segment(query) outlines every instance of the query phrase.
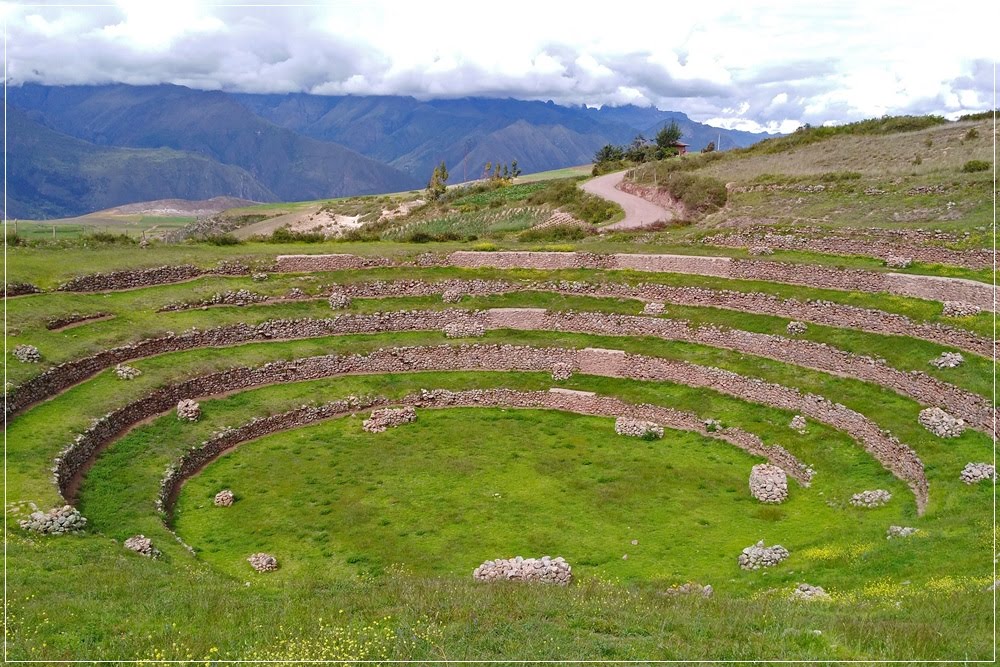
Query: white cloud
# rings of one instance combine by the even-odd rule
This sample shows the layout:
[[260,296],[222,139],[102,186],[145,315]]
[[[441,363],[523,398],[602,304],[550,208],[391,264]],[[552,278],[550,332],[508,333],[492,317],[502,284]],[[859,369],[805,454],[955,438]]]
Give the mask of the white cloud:
[[635,103],[685,111],[695,119],[728,127],[785,131],[802,123],[842,122],[889,113],[957,113],[989,107],[993,100],[992,63],[996,58],[995,21],[970,19],[968,13],[943,11],[928,2],[886,2],[851,0],[836,3],[736,2],[630,5],[630,12],[617,5],[602,13],[562,3],[534,3],[529,11],[497,11],[492,6],[449,0],[434,3],[340,2],[314,7],[228,7],[183,0],[168,3],[122,0],[117,7],[2,7],[8,30],[8,71],[11,84],[33,81],[55,84],[120,82],[138,84],[168,82],[195,87],[260,92],[306,91],[321,94],[398,94],[419,96],[507,96],[591,105]]

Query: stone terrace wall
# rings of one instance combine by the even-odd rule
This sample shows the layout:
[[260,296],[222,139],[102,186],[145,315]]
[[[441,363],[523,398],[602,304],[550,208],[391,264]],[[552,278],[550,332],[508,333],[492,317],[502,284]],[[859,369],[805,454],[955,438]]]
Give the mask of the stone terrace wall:
[[390,266],[396,265],[390,258],[380,257],[364,257],[347,254],[328,254],[324,255],[278,255],[275,260],[277,272],[301,272],[334,271]]
[[191,265],[168,265],[146,269],[123,270],[114,272],[89,274],[73,278],[59,285],[57,291],[86,292],[117,291],[180,282],[206,275],[227,275],[231,276],[248,275],[255,269],[240,260],[222,260],[213,269],[205,269]]
[[217,394],[270,384],[302,381],[346,374],[374,374],[423,371],[477,370],[490,371],[551,371],[556,364],[568,364],[584,373],[649,381],[665,381],[696,387],[703,387],[744,400],[806,415],[849,434],[886,468],[909,485],[916,497],[918,512],[922,513],[926,505],[928,489],[922,463],[915,453],[861,414],[821,397],[716,368],[675,361],[589,348],[582,350],[504,345],[437,346],[382,349],[367,355],[330,355],[297,360],[276,362],[253,368],[239,368],[200,377],[163,388],[106,416],[77,438],[56,460],[53,470],[58,488],[65,496],[70,495],[76,475],[93,459],[103,446],[117,438],[135,424],[153,415],[169,411],[179,399]]
[[753,455],[764,457],[806,487],[809,483],[812,473],[791,454],[778,445],[766,446],[759,437],[742,429],[730,427],[716,432],[705,432],[700,416],[650,404],[634,405],[612,397],[536,391],[525,392],[507,389],[453,391],[444,390],[423,391],[394,402],[383,397],[349,398],[316,406],[303,406],[281,414],[255,419],[239,427],[228,430],[206,441],[199,447],[188,451],[169,469],[161,482],[158,509],[169,516],[182,483],[223,453],[245,442],[281,431],[297,428],[360,411],[395,403],[423,408],[483,407],[546,409],[609,417],[627,415],[656,421],[672,429],[694,432],[729,443]]
[[920,372],[903,372],[873,358],[857,355],[820,343],[708,326],[695,328],[685,321],[637,316],[596,313],[551,313],[541,309],[505,308],[480,311],[450,309],[439,311],[403,311],[368,314],[346,314],[328,319],[276,320],[255,325],[235,324],[204,331],[151,339],[132,345],[111,349],[90,357],[60,365],[18,387],[7,400],[11,415],[90,376],[102,369],[138,357],[196,348],[231,345],[251,341],[317,337],[342,334],[441,329],[458,324],[474,328],[562,331],[613,336],[655,336],[663,339],[687,341],[764,357],[836,374],[849,376],[890,388],[927,406],[942,406],[980,431],[992,433],[994,410],[986,399]]

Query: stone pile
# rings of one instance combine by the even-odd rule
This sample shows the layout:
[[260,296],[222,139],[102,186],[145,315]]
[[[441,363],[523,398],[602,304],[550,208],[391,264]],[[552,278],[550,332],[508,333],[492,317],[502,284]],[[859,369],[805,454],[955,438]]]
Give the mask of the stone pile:
[[943,301],[942,315],[952,317],[962,317],[975,315],[980,313],[981,309],[976,305],[958,301]]
[[131,537],[124,541],[124,547],[141,555],[152,558],[156,558],[160,556],[160,552],[152,544],[151,539],[147,538],[143,535],[139,534]]
[[134,367],[122,364],[117,364],[114,369],[114,373],[118,379],[127,380],[131,380],[139,377],[142,373],[140,370]]
[[287,293],[285,298],[290,299],[302,299],[307,298],[308,294],[302,289],[297,287],[292,287]]
[[644,305],[642,313],[643,315],[654,316],[662,315],[665,311],[665,305],[660,302],[649,302]]
[[547,583],[562,585],[568,585],[572,578],[571,567],[561,556],[553,559],[546,555],[539,559],[533,558],[526,559],[518,556],[512,559],[498,559],[486,561],[474,570],[473,578],[480,581],[495,581],[510,580]]
[[800,583],[793,591],[791,595],[792,600],[810,601],[819,600],[830,600],[830,595],[821,587],[812,585],[805,583]]
[[218,507],[230,507],[234,503],[235,497],[233,492],[229,489],[225,489],[215,494],[213,501],[214,505]]
[[363,425],[364,430],[371,433],[379,433],[392,428],[416,421],[416,412],[414,406],[406,406],[399,408],[382,408],[373,411],[368,419],[364,420]]
[[615,424],[615,432],[620,435],[635,437],[646,439],[659,439],[663,437],[664,433],[664,428],[660,425],[653,422],[624,417],[617,417]]
[[757,245],[752,246],[748,247],[749,254],[757,256],[772,255],[774,251],[771,247],[767,246]]
[[87,521],[76,508],[67,505],[51,509],[47,512],[35,511],[26,519],[17,522],[22,529],[43,534],[60,534],[80,532],[85,528]]
[[462,300],[463,294],[460,290],[450,289],[443,291],[441,300],[445,303],[454,304],[458,303]]
[[350,297],[340,292],[335,292],[329,296],[328,301],[331,309],[338,310],[350,308],[352,301]]
[[568,380],[572,377],[573,371],[572,365],[564,362],[558,362],[552,365],[552,378],[556,381],[563,381]]
[[36,346],[24,344],[19,344],[13,349],[13,354],[16,359],[24,363],[38,363],[41,359],[39,350]]
[[974,463],[970,462],[965,466],[960,475],[960,480],[966,484],[975,484],[984,480],[996,480],[996,472],[995,468],[992,464],[984,463]]
[[887,539],[900,538],[904,538],[913,535],[917,532],[916,528],[904,526],[891,525],[887,530]]
[[935,407],[922,410],[918,416],[919,423],[930,432],[942,438],[951,438],[960,436],[966,429],[965,421],[961,419],[953,417],[940,408]]
[[263,272],[256,272],[251,274],[252,281],[259,282],[266,281],[268,278],[268,274]]
[[789,425],[790,428],[801,434],[805,433],[807,429],[807,423],[805,419],[802,415],[795,415],[790,422]]
[[712,585],[702,585],[693,582],[689,582],[681,585],[675,585],[663,592],[668,596],[699,595],[703,597],[708,598],[712,596],[714,591]]
[[708,432],[716,432],[722,430],[723,426],[721,421],[714,419],[710,418],[703,421],[704,429]]
[[759,464],[752,467],[749,482],[749,487],[752,496],[763,503],[780,503],[787,499],[788,492],[787,477],[785,471],[779,467],[769,464]]
[[851,505],[868,508],[874,508],[882,506],[889,502],[891,495],[887,490],[880,489],[874,490],[867,490],[853,495],[850,501]]
[[482,323],[474,320],[457,320],[446,324],[443,329],[444,335],[449,338],[477,337],[481,337],[485,335],[485,328]]
[[193,422],[198,420],[201,415],[200,405],[192,399],[182,399],[177,403],[176,414],[178,419]]
[[740,567],[745,570],[756,570],[762,567],[770,567],[778,564],[789,556],[789,551],[780,545],[776,545],[769,547],[764,547],[764,541],[762,540],[755,544],[744,549],[737,559]]
[[278,566],[277,559],[272,555],[261,552],[252,555],[247,558],[248,561],[254,570],[262,573],[277,570]]
[[886,266],[890,268],[903,269],[908,268],[912,262],[911,258],[892,255],[886,256]]
[[805,323],[798,321],[792,321],[787,325],[786,330],[789,335],[800,335],[806,332],[808,327]]
[[959,367],[964,362],[963,354],[950,352],[943,352],[940,356],[930,361],[929,364],[939,369]]
[[28,294],[40,293],[41,291],[38,287],[30,283],[22,282],[15,282],[5,284],[5,297],[13,297]]

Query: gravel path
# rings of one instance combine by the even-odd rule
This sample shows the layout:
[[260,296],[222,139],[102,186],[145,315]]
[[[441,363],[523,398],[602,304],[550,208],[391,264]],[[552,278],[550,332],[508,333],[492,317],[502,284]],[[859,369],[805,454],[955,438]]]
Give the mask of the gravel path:
[[669,221],[673,219],[673,213],[665,208],[634,195],[629,194],[617,189],[616,185],[622,181],[626,172],[622,171],[604,175],[583,183],[581,186],[584,191],[619,204],[625,212],[624,220],[600,228],[604,230],[625,229],[637,229],[659,221]]

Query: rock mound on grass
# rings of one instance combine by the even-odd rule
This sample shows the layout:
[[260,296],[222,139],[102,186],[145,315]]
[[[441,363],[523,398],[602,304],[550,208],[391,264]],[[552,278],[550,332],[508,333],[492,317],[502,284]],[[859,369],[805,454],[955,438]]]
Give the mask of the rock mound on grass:
[[278,563],[276,558],[272,555],[261,552],[250,555],[247,559],[253,569],[260,573],[273,571],[278,569]]
[[978,314],[982,311],[978,306],[964,302],[956,301],[943,301],[942,315],[952,317],[964,317]]
[[888,503],[891,498],[890,492],[882,489],[868,490],[853,495],[850,500],[850,504],[858,507],[873,508],[880,507]]
[[642,313],[643,315],[654,316],[662,315],[665,311],[665,307],[663,303],[657,302],[649,302],[645,304]]
[[337,292],[330,295],[328,299],[328,303],[332,310],[340,310],[350,308],[352,301],[350,297],[342,293]]
[[114,369],[114,372],[117,378],[123,380],[131,380],[139,377],[142,373],[140,370],[134,367],[122,364],[117,364]]
[[481,581],[500,581],[505,580],[535,582],[562,585],[568,585],[572,579],[571,566],[561,557],[552,559],[548,556],[544,556],[540,559],[532,558],[525,559],[518,556],[512,559],[498,559],[486,561],[474,570],[473,575],[474,579]]
[[713,595],[714,590],[711,585],[702,585],[692,582],[688,582],[684,584],[672,586],[664,592],[665,595],[673,597],[674,596],[699,595],[707,599]]
[[759,464],[752,467],[749,482],[750,491],[754,498],[764,503],[780,503],[787,499],[788,490],[786,472],[779,467],[771,464]]
[[930,432],[942,438],[952,438],[960,436],[965,430],[966,426],[964,420],[952,416],[940,408],[934,407],[922,410],[919,414],[918,419],[919,423]]
[[140,534],[130,537],[124,541],[124,547],[141,555],[152,558],[158,558],[161,554],[152,544],[151,540]]
[[35,511],[27,518],[18,522],[19,526],[25,530],[42,534],[62,534],[82,532],[86,525],[87,519],[83,517],[77,509],[69,505],[50,509],[48,512]]
[[463,297],[463,293],[459,290],[454,289],[445,290],[442,294],[442,302],[450,304],[456,304],[460,302]]
[[790,321],[786,328],[787,333],[794,336],[804,334],[808,328],[806,324],[802,322],[798,321]]
[[192,399],[183,399],[178,402],[176,410],[177,418],[180,420],[195,422],[200,418],[201,414],[200,405]]
[[758,543],[744,549],[738,558],[738,562],[741,569],[748,570],[755,570],[765,567],[773,567],[789,557],[789,553],[787,549],[780,545],[774,545],[770,547],[766,547],[764,541],[760,540]]
[[992,464],[984,463],[974,463],[970,462],[965,467],[960,474],[960,478],[963,483],[971,485],[986,480],[996,481],[996,472],[995,468]]
[[37,363],[41,361],[40,353],[37,347],[33,345],[20,344],[14,347],[13,354],[15,358],[23,363]]
[[213,501],[214,505],[218,507],[230,507],[234,503],[235,497],[233,492],[229,489],[225,489],[215,494]]
[[399,408],[382,408],[373,411],[368,419],[364,420],[363,425],[364,430],[371,433],[379,433],[391,428],[414,422],[417,418],[414,406],[406,406]]
[[830,600],[830,595],[821,587],[812,585],[805,583],[800,583],[792,593],[791,598],[793,600],[809,601],[822,600]]
[[624,417],[618,417],[615,423],[615,432],[620,435],[642,438],[643,439],[661,439],[664,434],[664,428],[658,424],[653,422],[645,421]]
[[948,352],[944,352],[938,357],[928,362],[933,366],[939,369],[950,368],[954,368],[960,366],[964,361],[963,355],[959,353]]
[[891,525],[887,530],[887,539],[900,538],[904,538],[913,535],[917,532],[916,528],[904,526]]
[[565,381],[570,379],[573,374],[573,369],[572,365],[564,362],[558,362],[552,365],[552,379],[555,381]]
[[805,433],[807,429],[807,423],[805,419],[802,415],[795,415],[790,422],[789,425],[790,428],[801,434]]

